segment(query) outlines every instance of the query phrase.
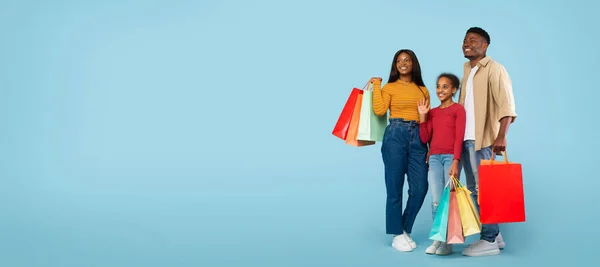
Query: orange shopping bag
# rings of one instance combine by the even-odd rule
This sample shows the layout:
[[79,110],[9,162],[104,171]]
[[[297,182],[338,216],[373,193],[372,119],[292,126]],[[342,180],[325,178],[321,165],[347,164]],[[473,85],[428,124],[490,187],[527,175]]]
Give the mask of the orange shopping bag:
[[362,104],[363,95],[363,91],[361,90],[357,97],[356,103],[354,107],[354,111],[352,117],[349,127],[348,132],[345,143],[349,145],[359,147],[371,145],[375,144],[375,141],[369,141],[357,140],[358,132],[360,117],[360,112]]
[[482,224],[492,224],[518,222],[525,222],[525,216],[524,194],[522,176],[522,167],[520,163],[509,162],[505,151],[504,153],[504,162],[495,161],[493,152],[491,160],[481,160],[479,168],[479,195],[478,193],[479,202],[480,220]]

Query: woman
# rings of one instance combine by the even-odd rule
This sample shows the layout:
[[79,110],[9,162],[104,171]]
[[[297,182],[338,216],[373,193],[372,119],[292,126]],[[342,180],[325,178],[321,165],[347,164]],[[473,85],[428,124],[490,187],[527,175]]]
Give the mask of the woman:
[[[382,144],[381,151],[385,169],[385,179],[387,195],[386,210],[386,233],[393,235],[392,247],[400,251],[408,252],[417,247],[410,235],[416,217],[422,206],[428,190],[427,171],[428,167],[426,162],[427,152],[427,145],[420,140],[419,129],[419,116],[417,104],[423,99],[429,102],[430,96],[422,80],[420,65],[416,56],[413,51],[405,49],[397,52],[394,56],[388,82],[381,88],[381,78],[373,77],[370,81],[373,85],[373,111],[379,116],[385,115],[390,110],[390,122],[385,131]],[[405,174],[409,185],[406,210],[402,211],[403,201],[403,188]]]

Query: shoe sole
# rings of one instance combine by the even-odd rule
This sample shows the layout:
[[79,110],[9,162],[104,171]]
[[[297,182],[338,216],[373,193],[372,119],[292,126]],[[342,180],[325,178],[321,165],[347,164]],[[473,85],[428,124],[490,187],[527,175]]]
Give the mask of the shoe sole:
[[403,250],[398,248],[392,244],[392,248],[393,248],[398,251],[403,252],[411,252],[413,251],[412,248],[409,250]]
[[433,252],[426,251],[425,253],[429,255],[435,255],[436,254],[435,251]]
[[481,252],[468,254],[463,253],[464,256],[474,257],[485,256],[491,256],[500,254],[500,250],[498,249],[499,250],[494,250]]

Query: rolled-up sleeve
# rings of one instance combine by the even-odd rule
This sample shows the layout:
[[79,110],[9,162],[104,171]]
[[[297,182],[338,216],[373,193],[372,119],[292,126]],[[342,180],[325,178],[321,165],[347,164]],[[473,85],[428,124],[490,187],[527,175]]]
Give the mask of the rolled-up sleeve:
[[490,87],[493,99],[496,106],[496,120],[498,121],[505,117],[512,117],[511,122],[514,122],[517,116],[512,86],[512,82],[507,71],[503,66],[498,64],[494,64],[490,70]]

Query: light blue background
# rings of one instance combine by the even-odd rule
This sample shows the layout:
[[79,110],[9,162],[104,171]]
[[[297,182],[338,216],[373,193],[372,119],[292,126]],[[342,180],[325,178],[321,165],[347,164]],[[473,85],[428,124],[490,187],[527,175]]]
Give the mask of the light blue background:
[[[0,163],[0,266],[397,266],[542,266],[578,266],[598,257],[598,187],[596,126],[598,46],[598,4],[584,1],[313,1],[5,1],[0,1]],[[419,56],[426,85],[433,94],[436,75],[446,70],[462,76],[461,44],[466,29],[480,25],[490,33],[492,42],[487,53],[506,67],[513,81],[519,119],[510,127],[508,143],[509,160],[523,163],[528,222],[501,227],[508,247],[497,257],[465,258],[457,245],[454,256],[440,257],[424,255],[431,219],[430,196],[420,212],[413,235],[420,247],[413,253],[394,252],[384,228],[385,193],[380,145],[358,148],[348,146],[330,133],[352,87],[362,87],[372,75],[387,78],[393,54],[399,49],[412,48]]]

